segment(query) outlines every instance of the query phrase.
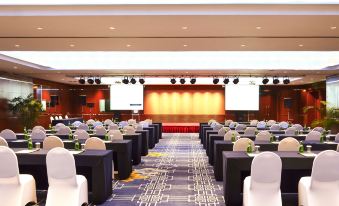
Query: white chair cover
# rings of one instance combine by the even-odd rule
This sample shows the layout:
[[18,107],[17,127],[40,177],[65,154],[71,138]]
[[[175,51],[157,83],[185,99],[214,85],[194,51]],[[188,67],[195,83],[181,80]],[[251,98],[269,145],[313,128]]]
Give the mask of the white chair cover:
[[218,131],[218,135],[221,136],[223,136],[231,129],[227,127],[223,127]]
[[250,122],[250,126],[257,126],[258,122],[258,120],[251,120]]
[[44,127],[40,126],[34,126],[32,130],[33,131],[37,129],[42,130],[45,134],[46,132],[46,131]]
[[106,134],[106,130],[104,126],[99,126],[101,125],[97,126],[94,128],[96,136],[97,135],[105,135]]
[[58,147],[51,150],[47,153],[46,159],[48,179],[49,186],[47,196],[46,202],[46,206],[69,205],[80,206],[88,202],[88,190],[87,181],[85,177],[81,175],[76,175],[76,171],[74,158],[72,154],[67,150],[63,148]]
[[104,141],[97,137],[92,137],[88,139],[87,139],[85,143],[85,149],[98,150],[106,150],[106,146],[104,142]]
[[269,142],[271,137],[271,134],[267,131],[260,131],[256,136],[256,137],[255,141],[265,141]]
[[233,120],[225,120],[225,122],[224,126],[229,126],[232,121],[233,123]]
[[109,130],[119,130],[119,126],[116,124],[113,124],[109,125]]
[[258,121],[257,128],[260,129],[265,129],[266,127],[266,122],[264,121],[260,121],[259,123]]
[[233,147],[233,151],[247,151],[247,147],[249,144],[249,142],[254,150],[254,145],[255,147],[254,143],[251,139],[247,138],[240,138],[234,143]]
[[123,128],[126,126],[128,126],[128,122],[126,121],[121,121],[119,124],[120,127]]
[[77,137],[79,139],[86,139],[90,138],[89,133],[88,135],[87,131],[81,129],[77,129],[74,133],[73,135]]
[[270,126],[270,130],[280,130],[280,128],[279,124],[274,124]]
[[217,125],[216,123],[213,129],[213,130],[218,131],[222,128],[223,128],[223,125],[219,123],[217,123]]
[[335,151],[331,150],[327,150],[318,154],[313,161],[312,172],[310,177],[302,177],[299,182],[298,188],[299,198],[299,205],[308,206],[312,206],[339,205],[339,184],[339,153]]
[[16,135],[12,130],[8,129],[5,129],[0,132],[0,136],[7,140],[12,140],[17,139]]
[[35,181],[32,175],[28,175],[24,174],[20,175],[19,172],[17,157],[13,150],[9,148],[4,146],[0,146],[0,161],[2,166],[0,168],[0,195],[1,205],[8,206],[23,206],[29,203],[37,203],[36,192],[36,186]]
[[300,145],[297,139],[291,137],[287,137],[280,141],[278,147],[278,151],[293,151],[297,152],[299,151],[299,147]]
[[121,132],[119,131],[121,130],[110,130],[108,133],[109,136],[111,140],[116,140],[114,139],[122,140],[123,138],[123,136]]
[[3,146],[8,147],[8,143],[7,142],[4,138],[0,136],[0,146]]
[[128,122],[129,125],[135,125],[137,123],[135,119],[129,119]]
[[229,124],[229,128],[233,129],[234,128],[239,124],[236,122],[232,122]]
[[238,124],[235,128],[236,131],[244,131],[246,129],[246,125],[242,124]]
[[145,120],[148,124],[152,124],[153,123],[152,119],[147,119]]
[[239,136],[239,133],[237,131],[233,130],[229,130],[224,136],[224,140],[227,141],[231,141],[232,139],[232,135],[235,135],[235,140],[237,140]]
[[59,135],[69,135],[72,131],[69,127],[65,126],[63,127],[61,127],[58,129],[56,134]]
[[103,123],[99,121],[94,122],[92,125],[94,126],[92,127],[103,126]]
[[109,125],[114,124],[112,120],[111,119],[107,119],[104,121],[104,125]]
[[306,136],[305,141],[320,141],[321,133],[317,131],[313,131],[309,132]]
[[323,133],[324,129],[325,128],[320,127],[316,127],[311,131],[317,131],[321,133]]
[[287,122],[283,121],[279,123],[280,128],[282,129],[286,129],[290,126],[289,125]]
[[302,125],[298,124],[293,124],[292,127],[296,128],[297,131],[300,131],[304,129]]
[[254,136],[257,130],[256,127],[247,127],[244,132],[244,135],[253,135]]
[[75,127],[79,127],[80,124],[81,126],[82,122],[78,121],[76,121],[71,124]]
[[54,128],[55,128],[55,129],[57,132],[59,128],[64,127],[66,126],[62,123],[57,123]]
[[282,204],[281,194],[280,187],[282,167],[282,162],[279,156],[272,152],[262,152],[253,159],[251,166],[251,176],[246,177],[244,181],[243,192],[243,206],[261,206],[265,205],[270,206],[281,206]]
[[276,122],[275,120],[270,120],[268,121],[267,122],[267,126],[269,126],[269,127],[277,123]]
[[138,124],[135,126],[136,130],[136,131],[140,131],[143,130],[143,126],[140,124]]
[[31,139],[34,140],[41,140],[45,139],[46,135],[47,134],[43,131],[39,129],[36,129],[32,131],[31,135]]
[[142,121],[138,124],[140,124],[144,127],[142,128],[146,127],[149,127],[149,123],[145,121]]
[[90,119],[86,121],[86,124],[89,125],[93,125],[95,122],[95,120],[91,119]]
[[285,132],[286,135],[295,135],[297,130],[295,127],[290,127],[286,129]]
[[337,135],[335,137],[335,141],[338,142],[339,142],[339,133],[337,133]]
[[56,147],[60,147],[64,148],[64,144],[62,140],[59,137],[55,136],[48,136],[44,139],[43,144],[43,149],[48,150],[52,149]]
[[89,130],[89,126],[87,124],[83,123],[82,123],[76,128],[79,129],[87,131]]
[[135,128],[132,126],[125,126],[123,129],[126,134],[135,134]]

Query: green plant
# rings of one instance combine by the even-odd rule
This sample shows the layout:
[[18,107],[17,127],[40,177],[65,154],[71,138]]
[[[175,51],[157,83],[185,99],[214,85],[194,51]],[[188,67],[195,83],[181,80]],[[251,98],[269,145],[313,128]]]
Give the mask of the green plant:
[[304,107],[303,111],[304,113],[308,113],[310,110],[314,110],[318,111],[323,118],[321,119],[313,120],[311,124],[311,127],[315,127],[320,126],[328,130],[332,128],[333,125],[338,125],[339,123],[339,108],[332,107],[325,101],[321,101],[319,107],[314,106],[310,106]]
[[26,98],[20,97],[16,97],[9,101],[9,107],[10,111],[12,111],[14,115],[18,115],[23,125],[24,126],[28,128],[32,128],[35,124],[38,118],[42,111],[42,105],[40,101],[36,100],[33,96],[33,94],[29,94]]

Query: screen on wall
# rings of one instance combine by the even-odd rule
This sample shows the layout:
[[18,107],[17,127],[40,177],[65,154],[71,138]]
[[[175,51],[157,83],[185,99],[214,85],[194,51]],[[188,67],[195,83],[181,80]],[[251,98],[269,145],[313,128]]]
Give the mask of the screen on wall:
[[226,85],[225,88],[225,110],[250,111],[257,110],[259,110],[259,85]]
[[335,76],[337,77],[331,77],[326,80],[326,100],[328,103],[328,105],[326,106],[330,107],[339,108],[339,76]]
[[132,85],[118,84],[114,84],[110,86],[110,109],[113,110],[143,110],[143,95],[144,89],[143,85]]

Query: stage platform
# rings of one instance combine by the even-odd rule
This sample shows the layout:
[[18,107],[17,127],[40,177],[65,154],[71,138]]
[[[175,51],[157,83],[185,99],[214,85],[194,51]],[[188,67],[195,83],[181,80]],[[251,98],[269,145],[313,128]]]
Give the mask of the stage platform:
[[163,133],[199,133],[199,123],[163,123],[162,126]]

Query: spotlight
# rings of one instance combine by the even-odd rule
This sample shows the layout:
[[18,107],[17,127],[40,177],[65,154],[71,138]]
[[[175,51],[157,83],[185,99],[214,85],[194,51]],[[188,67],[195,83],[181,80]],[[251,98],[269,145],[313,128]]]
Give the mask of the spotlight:
[[87,81],[89,84],[93,84],[94,82],[93,78],[88,78]]
[[136,84],[136,81],[134,77],[133,76],[130,80],[130,81],[132,84]]
[[223,81],[224,84],[228,84],[229,82],[229,78],[225,78]]
[[81,84],[85,84],[85,79],[82,77],[79,77],[81,78],[77,81]]
[[186,81],[185,78],[181,78],[180,81],[181,84],[185,84]]
[[191,78],[190,81],[191,84],[195,84],[196,82],[196,78]]
[[170,84],[176,84],[176,79],[175,78],[171,78],[170,82],[172,83]]
[[276,75],[274,78],[273,76],[273,84],[275,84],[275,85],[280,83],[280,81]]
[[124,77],[124,80],[123,78],[122,83],[127,84],[129,83],[128,77]]
[[290,82],[289,78],[287,76],[285,79],[284,77],[283,83],[285,84],[289,84]]
[[219,80],[219,78],[214,77],[213,80],[213,84],[218,84]]
[[270,80],[266,77],[264,77],[264,80],[263,78],[262,82],[265,86],[269,81]]
[[140,84],[144,84],[145,82],[144,78],[139,78],[139,82]]
[[236,77],[233,81],[234,84],[238,84],[239,82],[239,77]]
[[97,84],[101,84],[101,79],[99,78],[95,78],[95,83]]

